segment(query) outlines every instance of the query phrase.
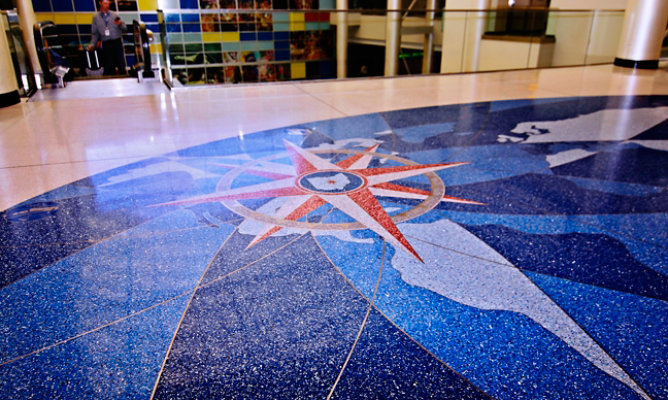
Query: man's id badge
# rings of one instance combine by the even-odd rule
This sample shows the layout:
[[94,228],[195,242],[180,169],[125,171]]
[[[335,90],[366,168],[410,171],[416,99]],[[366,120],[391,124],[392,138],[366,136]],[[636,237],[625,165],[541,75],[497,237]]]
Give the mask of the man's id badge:
[[104,34],[106,36],[110,36],[110,31],[107,27],[107,29],[105,29]]

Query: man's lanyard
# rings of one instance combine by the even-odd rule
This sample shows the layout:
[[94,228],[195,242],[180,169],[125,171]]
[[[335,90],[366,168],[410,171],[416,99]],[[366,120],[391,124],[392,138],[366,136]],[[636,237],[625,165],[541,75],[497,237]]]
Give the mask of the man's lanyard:
[[106,14],[102,13],[102,16],[105,23],[105,28],[104,35],[108,37],[109,35],[110,37],[110,32],[108,24],[110,19],[110,14],[108,11]]

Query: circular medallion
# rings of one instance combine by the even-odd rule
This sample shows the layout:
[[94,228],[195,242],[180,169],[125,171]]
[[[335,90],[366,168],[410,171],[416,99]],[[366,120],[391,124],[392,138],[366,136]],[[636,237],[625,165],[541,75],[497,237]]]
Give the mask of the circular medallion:
[[343,194],[352,192],[366,186],[366,181],[363,177],[351,172],[334,170],[332,171],[320,171],[308,173],[298,178],[297,181],[298,186],[308,191],[318,194]]

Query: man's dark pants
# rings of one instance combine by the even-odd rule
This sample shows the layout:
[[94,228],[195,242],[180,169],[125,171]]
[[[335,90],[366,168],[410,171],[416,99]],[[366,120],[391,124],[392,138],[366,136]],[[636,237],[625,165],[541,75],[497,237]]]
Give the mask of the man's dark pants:
[[[104,75],[114,75],[118,74],[125,75],[126,71],[122,39],[119,38],[102,42],[102,54],[104,71]],[[118,72],[116,72],[115,68],[118,68]]]

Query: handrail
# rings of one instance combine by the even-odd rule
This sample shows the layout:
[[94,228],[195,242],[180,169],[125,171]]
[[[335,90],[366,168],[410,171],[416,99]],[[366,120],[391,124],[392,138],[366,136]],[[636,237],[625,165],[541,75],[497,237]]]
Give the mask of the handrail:
[[261,13],[353,13],[357,14],[372,13],[402,13],[408,11],[412,13],[423,12],[451,13],[494,12],[508,10],[535,11],[560,12],[566,12],[570,13],[579,12],[585,13],[598,12],[624,12],[624,9],[569,9],[551,8],[529,7],[501,7],[497,8],[473,9],[444,9],[440,8],[434,9],[428,9],[424,8],[407,10],[408,9],[350,9],[346,10],[330,9],[314,9],[310,10],[294,9],[230,9],[220,8],[198,9],[164,8],[160,9],[163,13],[194,14],[209,14],[232,13],[238,14]]
[[152,69],[150,47],[150,38],[145,24],[137,20],[133,20],[134,46],[137,63],[136,68],[138,81],[141,82],[143,78],[153,78],[155,75]]
[[[515,7],[449,10],[428,8],[414,8],[415,1],[410,8],[396,10],[378,9],[320,10],[248,9],[161,9],[161,24],[164,73],[165,78],[172,73],[187,84],[223,83],[222,77],[230,69],[236,69],[230,82],[238,82],[237,76],[243,72],[243,82],[258,82],[257,72],[246,80],[245,69],[278,66],[302,69],[288,72],[288,79],[314,79],[327,76],[312,73],[319,67],[312,62],[337,62],[335,50],[312,60],[300,55],[304,45],[302,41],[312,32],[333,38],[333,27],[345,21],[349,29],[346,47],[350,52],[351,46],[371,48],[384,46],[385,28],[383,17],[386,13],[397,12],[404,14],[400,28],[402,33],[401,50],[414,49],[412,54],[399,57],[403,75],[412,71],[435,72],[429,68],[421,69],[419,53],[425,41],[420,36],[433,35],[434,41],[429,49],[424,48],[422,53],[427,60],[436,53],[435,61],[429,64],[442,73],[473,72],[500,69],[518,69],[551,66],[552,54],[556,54],[557,66],[582,65],[611,62],[614,57],[608,55],[617,44],[608,43],[618,37],[624,10],[615,8],[594,10],[533,7]],[[583,29],[599,36],[565,48],[560,38],[565,34],[564,27],[569,18],[586,25]],[[490,47],[513,46],[528,49],[522,55],[509,54],[507,58],[515,63],[497,66],[489,66]],[[254,20],[242,22],[232,17],[232,24],[215,15],[250,15],[271,14],[269,30],[253,29]],[[345,59],[348,66],[346,77],[383,75],[374,67],[372,75],[365,75],[370,68],[349,67],[360,58],[349,54]],[[513,25],[504,24],[503,12],[517,12],[526,17],[525,26],[518,29]],[[325,24],[308,26],[310,14],[328,15]],[[438,23],[427,25],[421,12],[434,12]],[[535,39],[521,41],[503,40],[502,34]],[[201,18],[187,17],[166,21],[170,14],[203,16]],[[614,23],[596,23],[596,18],[613,18]],[[250,23],[250,33],[234,23]],[[257,56],[243,59],[241,55],[254,52]],[[558,18],[563,22],[548,24],[552,18]],[[261,42],[257,50],[253,50],[253,41]],[[268,34],[275,35],[263,40],[258,37]],[[323,18],[312,17],[312,22],[320,22]],[[264,48],[276,53],[266,56]],[[347,14],[346,18],[336,18],[340,13]],[[178,86],[177,80],[165,79]],[[272,40],[279,32],[282,38]],[[382,60],[382,55],[378,54],[374,58]],[[201,40],[201,48],[197,46],[197,40]],[[464,49],[474,45],[473,51]],[[437,55],[442,54],[440,64]],[[578,15],[587,15],[584,20]],[[221,43],[216,48],[212,43]]]
[[56,25],[50,21],[43,21],[35,24],[33,28],[34,30],[34,38],[39,61],[43,72],[45,83],[55,83],[61,88],[65,87],[65,76],[70,73],[68,62],[64,54],[61,54],[63,47],[59,36],[56,31]]
[[161,9],[157,9],[157,19],[159,27],[160,42],[162,50],[160,56],[160,74],[163,82],[170,91],[173,87],[171,68],[171,65],[169,57],[169,49],[168,51],[169,42],[166,29],[164,13]]

